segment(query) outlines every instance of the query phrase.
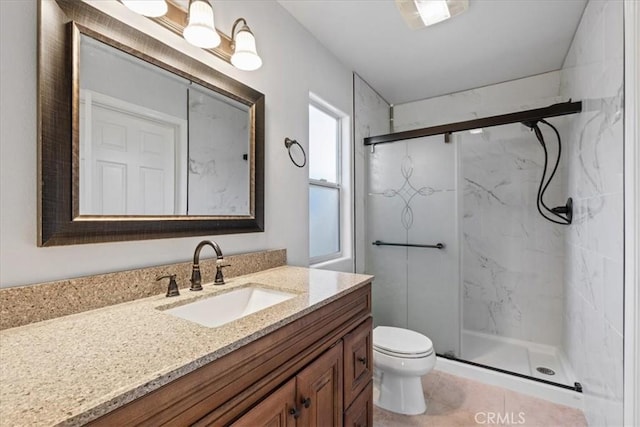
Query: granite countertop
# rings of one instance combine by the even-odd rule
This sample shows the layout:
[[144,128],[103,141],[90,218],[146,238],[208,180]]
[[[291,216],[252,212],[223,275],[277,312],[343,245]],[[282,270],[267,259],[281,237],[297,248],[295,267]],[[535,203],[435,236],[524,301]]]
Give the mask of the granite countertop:
[[[371,276],[286,266],[230,279],[222,286],[205,285],[202,292],[183,291],[179,297],[169,298],[161,295],[0,331],[0,426],[39,425],[81,425],[154,390],[165,384],[237,349],[370,282]],[[250,283],[295,293],[297,297],[219,327],[210,328],[164,313],[163,309],[244,286]]]

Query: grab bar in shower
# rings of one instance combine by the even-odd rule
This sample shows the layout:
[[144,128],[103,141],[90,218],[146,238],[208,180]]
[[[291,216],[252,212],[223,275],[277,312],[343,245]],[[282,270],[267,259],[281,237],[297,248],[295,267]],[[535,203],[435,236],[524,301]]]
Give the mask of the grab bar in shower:
[[438,243],[434,245],[415,244],[395,243],[391,243],[385,242],[378,240],[375,241],[371,243],[374,245],[379,246],[393,246],[406,247],[429,248],[442,249],[446,246],[442,243]]

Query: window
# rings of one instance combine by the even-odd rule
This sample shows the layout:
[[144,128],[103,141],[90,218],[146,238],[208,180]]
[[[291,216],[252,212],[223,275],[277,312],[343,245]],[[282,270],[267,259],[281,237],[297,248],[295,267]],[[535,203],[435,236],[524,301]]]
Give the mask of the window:
[[310,263],[312,264],[337,258],[342,256],[342,245],[341,226],[343,215],[343,194],[341,166],[341,155],[342,123],[341,116],[318,103],[312,102],[309,106],[309,221]]

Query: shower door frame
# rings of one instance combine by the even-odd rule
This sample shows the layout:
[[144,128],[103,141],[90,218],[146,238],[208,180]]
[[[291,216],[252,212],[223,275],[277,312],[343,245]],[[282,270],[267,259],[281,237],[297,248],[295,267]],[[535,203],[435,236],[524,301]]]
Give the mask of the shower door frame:
[[437,135],[445,135],[445,143],[451,142],[449,138],[452,133],[490,127],[522,122],[531,122],[543,119],[578,113],[582,112],[582,101],[572,102],[570,99],[567,103],[557,103],[547,107],[506,114],[487,117],[417,129],[364,138],[364,146],[370,145],[374,146],[378,144],[388,143],[422,137]]

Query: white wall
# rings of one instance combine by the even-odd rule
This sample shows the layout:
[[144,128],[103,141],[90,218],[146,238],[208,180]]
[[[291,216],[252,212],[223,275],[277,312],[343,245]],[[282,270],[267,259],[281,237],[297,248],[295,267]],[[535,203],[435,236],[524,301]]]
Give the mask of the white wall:
[[467,120],[494,115],[505,114],[517,111],[543,107],[561,101],[559,97],[560,71],[555,71],[525,78],[451,94],[403,104],[394,105],[394,131],[396,132]]
[[564,349],[572,366],[584,388],[586,417],[590,425],[622,425],[623,363],[623,153],[624,136],[623,65],[623,2],[612,0],[608,1],[591,1],[587,6],[562,70],[561,95],[583,100],[583,112],[570,118],[571,129],[567,149],[568,156],[567,169],[569,191],[574,200],[574,223],[568,228],[566,241]]
[[305,30],[275,1],[239,1],[215,3],[216,23],[224,32],[229,33],[233,22],[239,16],[245,17],[256,37],[259,51],[264,61],[263,68],[253,72],[243,72],[193,46],[147,19],[130,12],[118,2],[94,1],[95,6],[114,14],[154,36],[170,40],[171,45],[190,55],[196,56],[214,68],[266,94],[265,175],[265,232],[239,235],[210,236],[44,248],[37,248],[37,151],[36,114],[37,8],[35,0],[2,0],[0,4],[0,90],[2,94],[0,107],[0,286],[5,287],[180,261],[189,260],[196,245],[202,238],[215,238],[226,254],[274,248],[287,248],[288,262],[294,265],[308,265],[308,172],[291,164],[283,143],[285,136],[296,139],[307,148],[309,92],[313,92],[342,111],[350,112],[352,104],[352,73]]
[[[131,104],[137,105],[175,117],[187,120],[187,89],[189,85],[189,81],[135,57],[104,44],[85,35],[80,36],[80,58],[81,56],[79,75],[81,89],[90,90]],[[159,87],[164,89],[158,92]]]

